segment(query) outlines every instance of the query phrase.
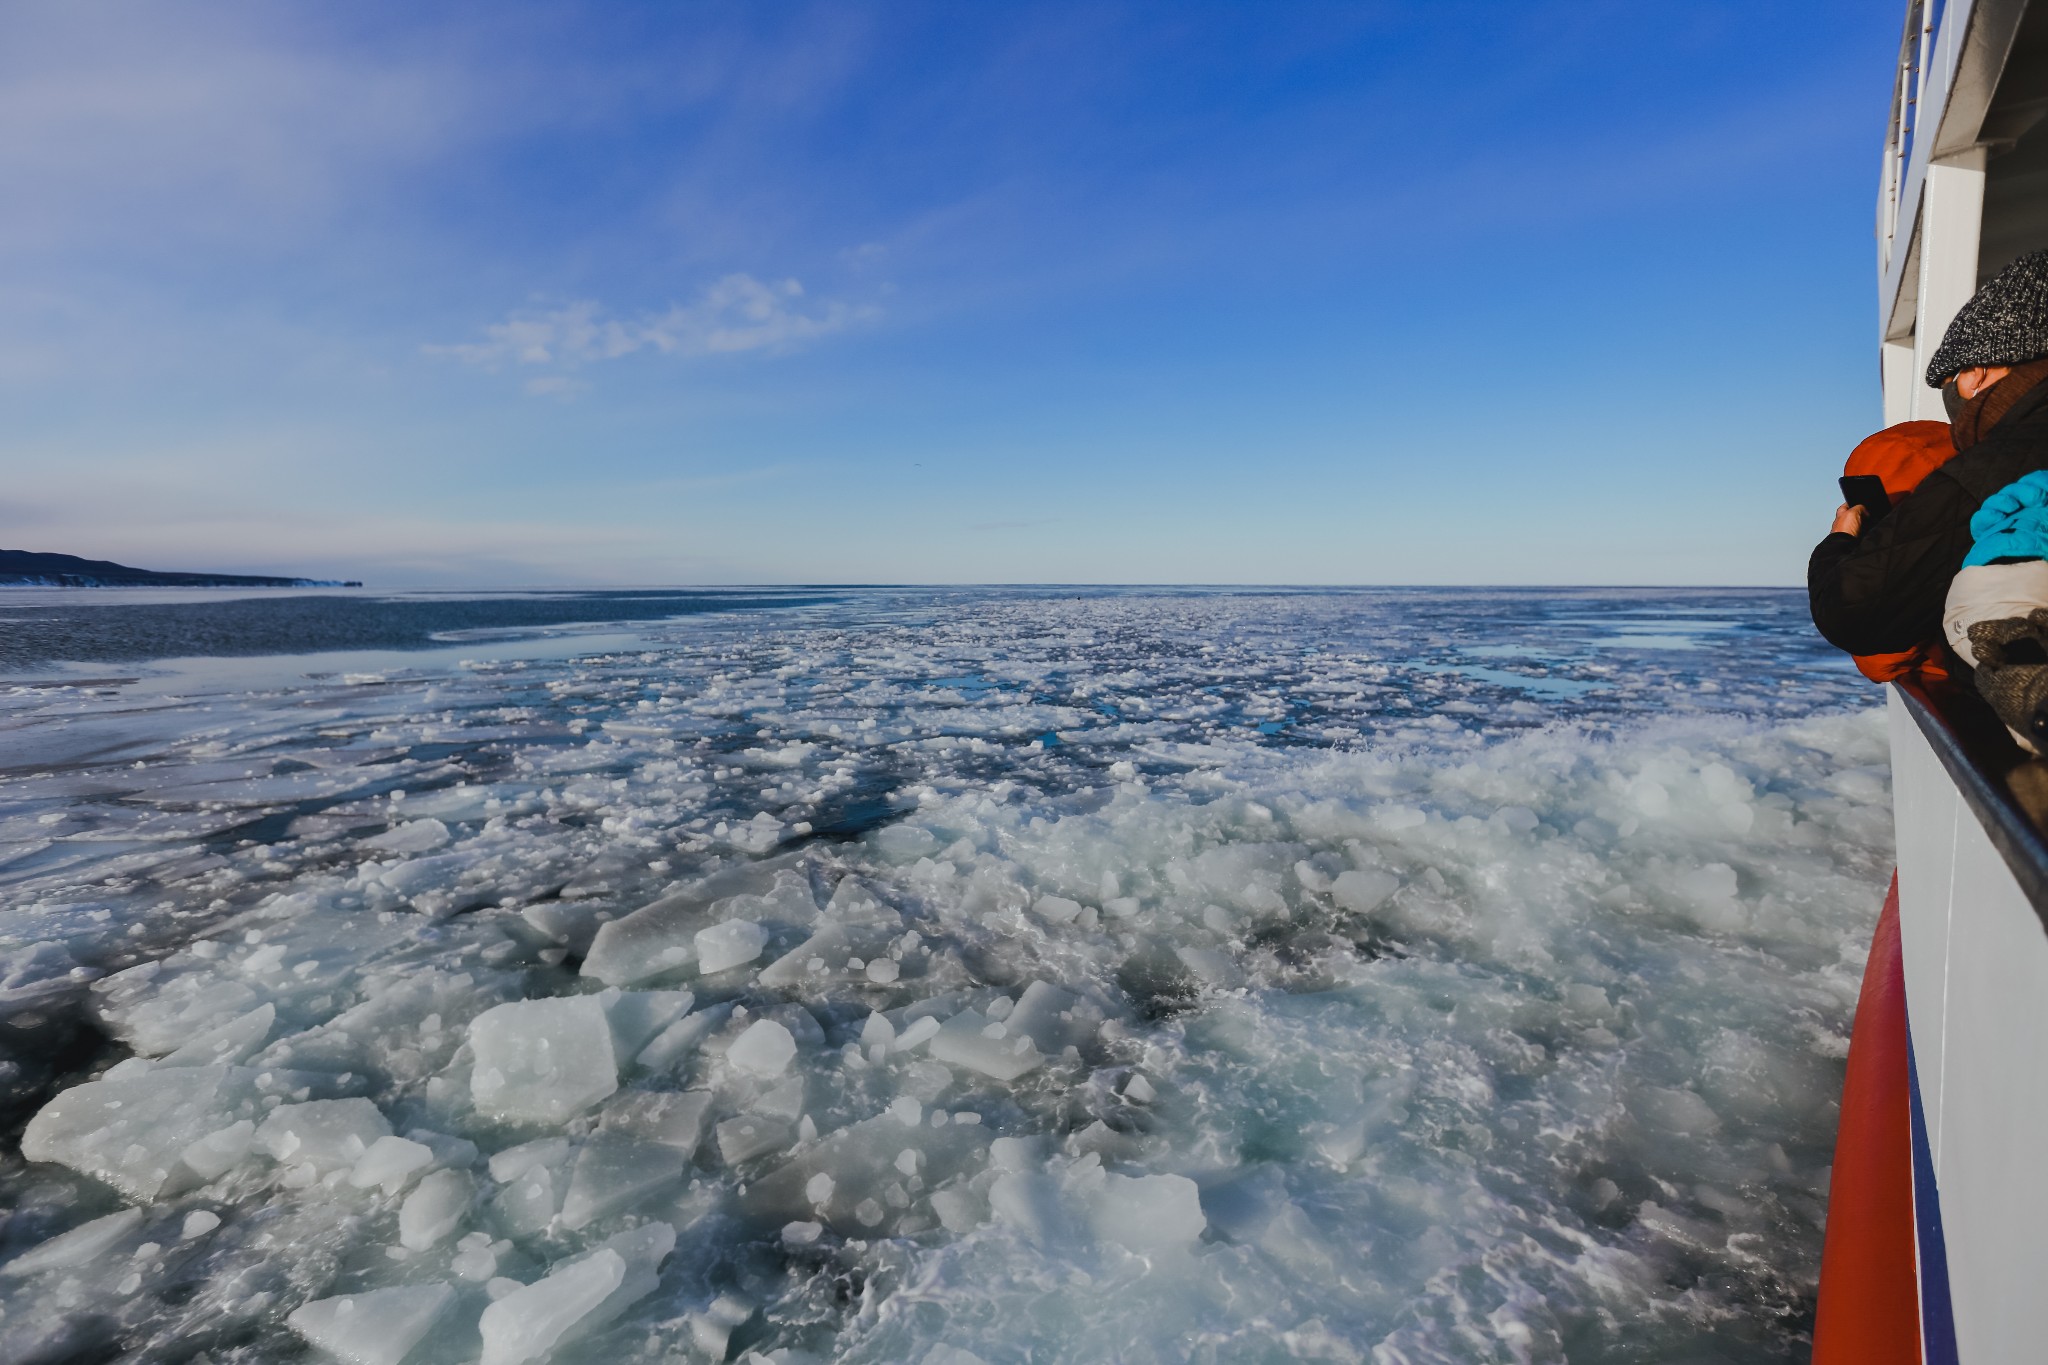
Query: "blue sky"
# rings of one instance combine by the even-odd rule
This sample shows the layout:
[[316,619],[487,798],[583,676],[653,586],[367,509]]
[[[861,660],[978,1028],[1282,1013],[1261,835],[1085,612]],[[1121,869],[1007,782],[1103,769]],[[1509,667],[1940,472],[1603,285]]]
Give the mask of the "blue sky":
[[1797,583],[1848,446],[1878,424],[1871,217],[1898,15],[1888,6],[1820,0],[1770,11],[1729,3],[1096,3],[7,5],[0,25],[0,543],[169,568],[320,573],[394,584],[741,582]]

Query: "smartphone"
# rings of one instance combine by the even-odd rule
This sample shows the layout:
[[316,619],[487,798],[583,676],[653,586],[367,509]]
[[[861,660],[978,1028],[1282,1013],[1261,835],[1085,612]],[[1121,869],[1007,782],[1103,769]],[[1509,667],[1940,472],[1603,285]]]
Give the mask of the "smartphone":
[[1863,506],[1871,520],[1881,518],[1891,510],[1891,501],[1881,478],[1874,475],[1851,475],[1841,477],[1839,481],[1845,505],[1852,507]]

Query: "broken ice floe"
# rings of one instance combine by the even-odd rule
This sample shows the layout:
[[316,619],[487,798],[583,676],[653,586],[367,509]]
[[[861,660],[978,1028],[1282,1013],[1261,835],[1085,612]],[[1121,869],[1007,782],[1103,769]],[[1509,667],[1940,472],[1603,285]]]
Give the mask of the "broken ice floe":
[[[824,623],[769,640],[715,635],[636,655],[237,699],[244,724],[189,741],[168,728],[132,800],[215,833],[305,796],[244,847],[20,876],[17,943],[0,964],[8,1018],[76,1019],[127,1053],[85,1058],[29,1120],[0,1253],[0,1357],[123,1351],[265,1361],[297,1349],[385,1363],[630,1359],[1001,1361],[1024,1339],[1048,1359],[1180,1358],[1192,1333],[1233,1354],[1437,1358],[1482,1339],[1536,1358],[1567,1335],[1646,1353],[1672,1343],[1768,1341],[1809,1292],[1841,1035],[1886,846],[1881,730],[1866,717],[1686,718],[1662,702],[1619,736],[1565,727],[1504,740],[1472,730],[1456,674],[1404,687],[1364,643],[1304,650],[1327,606],[1162,601],[1116,606],[1001,604],[960,630]],[[127,820],[83,786],[0,778],[0,799],[85,812],[41,832]],[[1382,719],[1374,746],[1321,734],[1347,706]],[[1283,744],[1244,723],[1310,712]],[[449,755],[457,713],[485,747]]]

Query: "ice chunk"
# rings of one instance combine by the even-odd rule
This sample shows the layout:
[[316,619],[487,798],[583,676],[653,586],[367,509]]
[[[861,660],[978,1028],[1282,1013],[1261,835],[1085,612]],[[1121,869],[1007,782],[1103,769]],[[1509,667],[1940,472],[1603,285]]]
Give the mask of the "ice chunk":
[[493,1209],[500,1226],[512,1237],[536,1236],[550,1227],[560,1207],[567,1183],[567,1174],[563,1166],[537,1165],[522,1172],[505,1185],[493,1202]]
[[1043,981],[1033,981],[1024,991],[1003,1022],[1010,1032],[1028,1035],[1038,1049],[1049,1054],[1057,1054],[1066,1047],[1082,1045],[1092,1037],[1097,1020],[1081,1004],[1079,997]]
[[1041,1065],[1044,1059],[1028,1034],[1010,1031],[1005,1024],[991,1021],[977,1011],[967,1009],[946,1022],[931,1039],[930,1052],[937,1059],[973,1070],[1002,1081],[1011,1081]]
[[794,1127],[786,1120],[760,1115],[744,1115],[718,1123],[715,1133],[721,1156],[729,1164],[737,1164],[772,1151],[787,1150],[794,1140]]
[[474,1232],[467,1235],[457,1243],[457,1251],[450,1259],[450,1269],[457,1276],[471,1283],[489,1284],[498,1278],[498,1254],[488,1233]]
[[852,951],[852,946],[844,927],[836,921],[828,921],[803,943],[762,970],[758,979],[763,986],[780,989],[794,986],[806,978],[842,971]]
[[254,1147],[255,1122],[244,1119],[201,1137],[183,1150],[181,1160],[201,1181],[210,1181],[224,1174],[242,1161]]
[[512,1002],[489,1009],[470,1022],[469,1035],[475,1058],[471,1081],[472,1095],[479,1109],[496,1118],[558,1124],[617,1090],[618,1072],[611,1027],[602,1005],[596,997],[582,996]]
[[143,1211],[131,1208],[95,1219],[42,1243],[0,1267],[0,1275],[17,1276],[58,1269],[68,1269],[89,1265],[142,1225]]
[[1077,902],[1068,898],[1048,894],[1037,899],[1031,907],[1034,913],[1053,923],[1066,924],[1074,922],[1082,913],[1082,906]]
[[286,1322],[302,1339],[351,1365],[398,1365],[431,1329],[454,1301],[454,1289],[445,1283],[426,1285],[406,1285],[319,1300],[304,1304],[289,1315]]
[[994,1217],[1026,1240],[1046,1248],[1072,1244],[1082,1240],[1080,1230],[1067,1209],[1057,1182],[1043,1170],[1008,1171],[998,1177],[989,1188],[988,1199]]
[[414,857],[383,866],[372,873],[373,864],[365,867],[364,889],[372,905],[380,909],[399,906],[439,919],[476,906],[492,897],[491,887],[478,883],[475,874],[481,863],[482,852],[473,848],[426,857]]
[[559,1166],[566,1162],[571,1150],[568,1138],[552,1137],[517,1145],[494,1154],[487,1164],[492,1179],[500,1183],[510,1183],[534,1168]]
[[703,1312],[687,1315],[693,1342],[713,1360],[723,1360],[727,1354],[732,1333],[754,1315],[751,1306],[731,1295],[720,1295]]
[[111,1080],[84,1083],[58,1095],[29,1122],[22,1136],[21,1150],[30,1160],[60,1163],[107,1183],[134,1200],[149,1202],[209,1178],[182,1160],[186,1149],[253,1112],[253,1083],[249,1072],[231,1067],[181,1067]]
[[433,1150],[425,1144],[389,1135],[374,1140],[350,1172],[349,1183],[356,1188],[380,1187],[385,1194],[395,1194],[403,1190],[417,1172],[431,1164],[435,1158]]
[[766,812],[758,812],[750,821],[730,826],[722,837],[735,848],[748,853],[767,853],[785,838],[787,827]]
[[471,1141],[423,1129],[412,1129],[404,1135],[409,1139],[428,1147],[432,1153],[435,1164],[443,1166],[466,1167],[473,1166],[479,1157],[478,1147]]
[[603,1128],[636,1138],[669,1146],[687,1155],[695,1150],[701,1138],[703,1120],[711,1101],[711,1095],[703,1091],[681,1092],[660,1092],[629,1091],[618,1094],[605,1104],[599,1120]]
[[219,1216],[209,1210],[200,1209],[190,1212],[182,1222],[180,1230],[180,1240],[191,1241],[212,1231],[220,1226],[221,1220]]
[[1332,884],[1331,895],[1338,905],[1348,911],[1361,914],[1370,913],[1389,899],[1401,885],[1399,878],[1385,871],[1353,869],[1341,873]]
[[147,962],[103,978],[91,987],[94,1011],[113,1034],[144,1056],[165,1056],[190,1041],[257,1008],[265,999],[251,985],[222,974],[209,962],[184,955],[162,962]]
[[515,1237],[543,1232],[553,1221],[566,1191],[571,1150],[567,1138],[550,1138],[522,1145],[494,1155],[488,1165],[493,1179],[504,1185],[493,1204],[497,1218],[506,1231]]
[[761,1094],[749,1107],[749,1112],[783,1119],[793,1122],[803,1115],[805,1104],[805,1085],[803,1076],[798,1074],[774,1086]]
[[892,1051],[910,1051],[937,1036],[943,1026],[935,1016],[923,1016],[909,1023],[895,1039],[891,1046]]
[[[747,1185],[740,1202],[750,1215],[776,1226],[793,1219],[819,1221],[848,1236],[889,1234],[897,1218],[923,1215],[914,1194],[977,1171],[989,1138],[979,1125],[909,1126],[898,1112],[889,1112],[849,1125],[798,1151],[790,1161]],[[888,1199],[887,1211],[880,1221],[863,1221],[858,1206],[877,1194]],[[917,1172],[915,1177],[903,1173],[906,1151]]]
[[1699,1095],[1690,1090],[1653,1087],[1644,1087],[1637,1094],[1631,1107],[1635,1116],[1651,1126],[1668,1132],[1704,1138],[1714,1135],[1722,1126],[1721,1119]]
[[896,1031],[894,1026],[886,1016],[878,1012],[872,1012],[864,1023],[861,1035],[862,1044],[870,1047],[879,1046],[885,1049],[896,1039]]
[[0,1010],[10,1014],[14,1011],[48,1005],[75,996],[95,973],[83,967],[63,944],[51,940],[14,948],[0,964]]
[[643,1048],[635,1059],[635,1065],[644,1071],[663,1072],[674,1068],[701,1044],[705,1038],[722,1027],[731,1015],[734,1005],[728,1003],[712,1006],[684,1017],[671,1024]]
[[1192,1180],[1178,1175],[1121,1176],[1109,1173],[1090,1204],[1090,1217],[1098,1236],[1143,1253],[1196,1242],[1206,1225],[1198,1188]]
[[934,1214],[946,1230],[956,1235],[963,1235],[981,1225],[989,1215],[986,1200],[970,1187],[956,1186],[934,1192],[930,1197],[930,1205]]
[[673,1248],[676,1233],[667,1224],[654,1223],[611,1238],[594,1250],[563,1265],[539,1281],[506,1294],[485,1308],[479,1326],[484,1341],[480,1365],[515,1365],[543,1357],[561,1343],[602,1325],[655,1288],[660,1263]]
[[796,1055],[796,1042],[789,1028],[773,1019],[760,1019],[751,1025],[734,1040],[726,1054],[727,1063],[746,1073],[762,1077],[772,1077],[782,1074]]
[[612,1030],[616,1054],[621,1069],[629,1065],[654,1037],[686,1015],[694,1003],[694,994],[688,991],[645,991],[623,992],[613,989],[599,994]]
[[427,818],[408,821],[383,832],[360,841],[364,847],[387,853],[406,854],[424,853],[446,845],[450,839],[448,827],[439,819]]
[[587,954],[599,929],[609,918],[600,906],[586,902],[551,900],[528,906],[519,911],[521,918],[539,932],[580,958]]
[[706,902],[695,894],[685,893],[666,897],[627,915],[599,926],[582,965],[581,974],[608,985],[625,986],[695,963],[694,936],[704,924]]
[[318,1173],[357,1165],[375,1142],[391,1136],[391,1127],[374,1103],[360,1098],[280,1105],[254,1131],[255,1144],[280,1163],[290,1166],[311,1165]]
[[1022,1137],[1004,1137],[993,1139],[989,1146],[989,1161],[995,1170],[1014,1173],[1036,1169],[1043,1159],[1044,1138],[1036,1136]]
[[680,1181],[687,1163],[687,1155],[673,1147],[602,1130],[587,1141],[577,1155],[560,1214],[561,1225],[571,1230],[581,1229],[593,1221],[622,1210],[642,1196]]
[[422,1179],[399,1209],[400,1245],[411,1251],[424,1251],[441,1242],[465,1220],[475,1195],[476,1183],[468,1171],[444,1169],[431,1172]]
[[158,1066],[172,1067],[226,1065],[242,1062],[259,1050],[267,1040],[274,1023],[276,1011],[274,1005],[266,1003],[206,1032],[157,1061]]
[[767,929],[756,923],[744,920],[732,920],[698,931],[694,937],[699,972],[708,975],[751,962],[761,955],[770,937]]

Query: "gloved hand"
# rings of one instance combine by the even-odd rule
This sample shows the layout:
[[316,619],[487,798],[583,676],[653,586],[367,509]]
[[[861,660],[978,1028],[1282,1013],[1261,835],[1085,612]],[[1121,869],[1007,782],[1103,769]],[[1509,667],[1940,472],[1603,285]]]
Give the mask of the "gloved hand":
[[2002,560],[2048,559],[2048,471],[2035,471],[2015,481],[1987,498],[1970,520],[1970,529],[1975,543],[1965,558],[1964,566],[1982,566]]

